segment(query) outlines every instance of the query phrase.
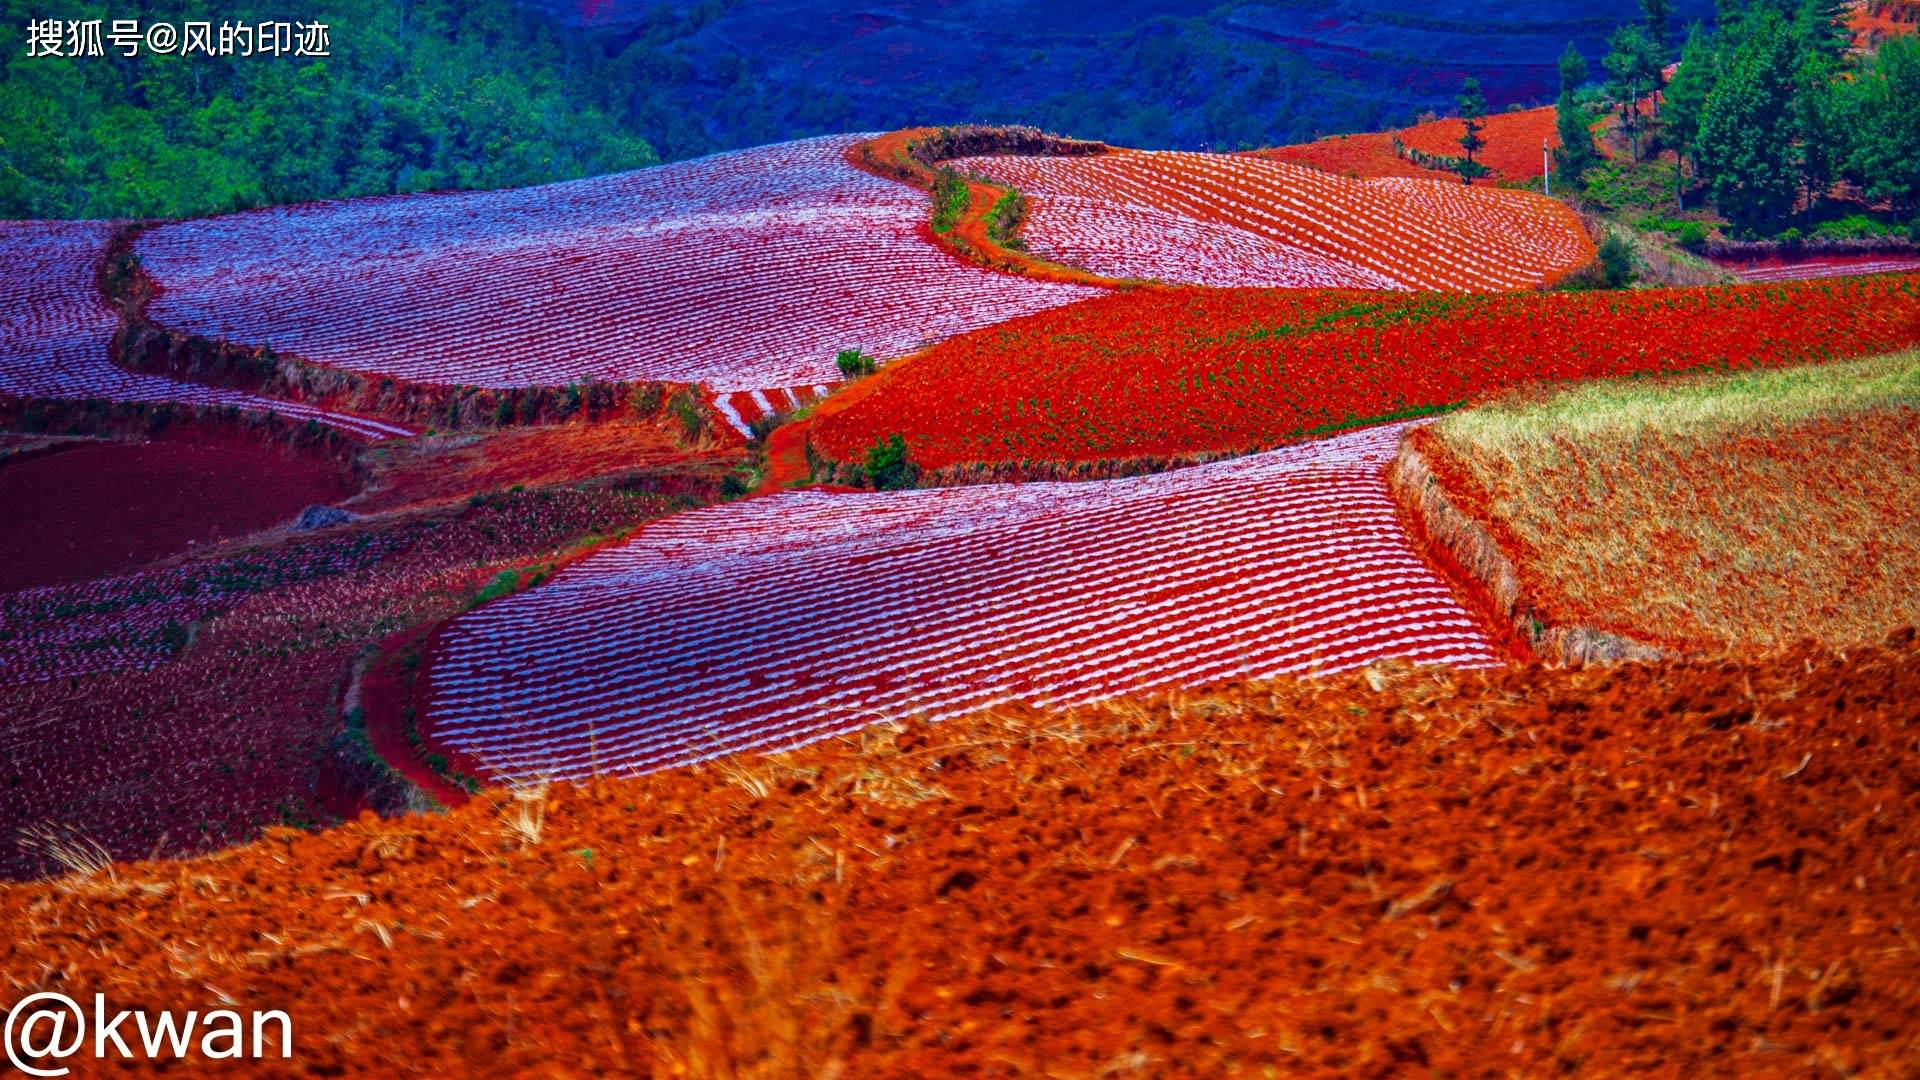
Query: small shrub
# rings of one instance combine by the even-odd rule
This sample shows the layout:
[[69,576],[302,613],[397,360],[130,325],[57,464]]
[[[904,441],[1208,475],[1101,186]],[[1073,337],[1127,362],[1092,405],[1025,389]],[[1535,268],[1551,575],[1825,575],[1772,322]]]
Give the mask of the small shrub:
[[692,440],[698,439],[706,431],[707,419],[694,392],[689,389],[682,389],[674,394],[668,401],[669,409],[680,422],[687,439]]
[[868,480],[876,490],[903,490],[912,488],[918,480],[918,469],[910,460],[908,449],[901,434],[896,433],[876,441],[867,451],[864,466]]
[[1603,288],[1621,288],[1633,282],[1636,273],[1637,259],[1631,244],[1617,232],[1609,230],[1598,249],[1598,260]]
[[843,377],[850,380],[872,373],[876,370],[876,360],[856,348],[839,351],[836,358],[836,364]]
[[937,233],[948,233],[959,221],[970,203],[970,190],[966,181],[956,170],[943,167],[938,174],[933,191],[934,205],[932,228]]
[[641,419],[650,418],[658,412],[664,402],[664,389],[660,383],[650,382],[635,389],[632,398],[632,407],[635,415]]
[[1896,230],[1866,215],[1856,213],[1834,220],[1820,223],[1813,231],[1814,236],[1825,239],[1860,239],[1881,237],[1895,234]]

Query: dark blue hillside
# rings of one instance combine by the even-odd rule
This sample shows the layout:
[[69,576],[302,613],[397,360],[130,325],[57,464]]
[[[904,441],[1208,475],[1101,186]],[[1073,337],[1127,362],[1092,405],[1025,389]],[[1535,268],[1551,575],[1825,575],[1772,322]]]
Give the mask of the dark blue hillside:
[[[1638,14],[1635,5],[1599,0],[1402,4],[1376,0],[1326,0],[1225,4],[1209,10],[1165,0],[908,0],[859,8],[813,0],[764,0],[667,6],[631,0],[531,0],[565,24],[582,28],[611,54],[638,129],[667,157],[829,131],[974,121],[1021,122],[1130,145],[1228,148],[1299,141],[1327,133],[1405,125],[1423,110],[1447,111],[1463,77],[1478,76],[1495,108],[1546,101],[1556,92],[1554,61],[1571,40],[1596,63],[1617,20]],[[1673,24],[1712,18],[1713,0],[1678,0]]]

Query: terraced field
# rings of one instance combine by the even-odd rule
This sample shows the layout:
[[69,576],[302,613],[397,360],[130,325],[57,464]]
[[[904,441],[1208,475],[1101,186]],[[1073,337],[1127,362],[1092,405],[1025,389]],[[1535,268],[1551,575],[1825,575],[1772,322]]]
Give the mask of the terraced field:
[[1892,254],[1814,256],[1801,258],[1779,258],[1745,262],[1720,262],[1722,266],[1743,280],[1751,282],[1776,282],[1810,280],[1831,277],[1920,271],[1920,255]]
[[1389,426],[1314,444],[1165,474],[1087,484],[1032,484],[864,494],[794,492],[681,514],[650,527],[628,544],[577,563],[540,588],[489,604],[450,623],[431,663],[430,737],[500,775],[523,777],[645,772],[742,750],[782,748],[900,716],[943,718],[1014,700],[1063,706],[1168,687],[1355,667],[1387,656],[1474,666],[1497,662],[1495,647],[1403,536],[1380,474],[1402,431]]
[[72,400],[99,399],[126,402],[176,402],[274,411],[293,418],[315,420],[374,440],[410,433],[390,423],[125,370],[112,362],[107,351],[119,321],[98,290],[95,275],[112,223],[97,221],[59,222],[0,221],[0,394]]
[[143,235],[137,251],[162,289],[149,311],[159,324],[250,345],[266,344],[316,363],[431,383],[494,387],[550,385],[588,379],[698,383],[722,395],[818,387],[839,380],[834,357],[848,347],[887,359],[958,332],[1094,295],[1096,289],[1024,280],[966,265],[930,242],[925,195],[852,168],[843,155],[855,138],[829,136],[615,175],[521,190],[373,199],[277,208],[162,227]]
[[1178,283],[1299,288],[1413,289],[1464,292],[1524,290],[1552,281],[1592,259],[1594,249],[1577,219],[1565,206],[1532,193],[1469,187],[1451,182],[1395,177],[1361,180],[1279,160],[1238,155],[1127,151],[1090,157],[979,157],[954,163],[1013,186],[1034,198],[1024,235],[1038,254],[1114,277],[1155,278]]

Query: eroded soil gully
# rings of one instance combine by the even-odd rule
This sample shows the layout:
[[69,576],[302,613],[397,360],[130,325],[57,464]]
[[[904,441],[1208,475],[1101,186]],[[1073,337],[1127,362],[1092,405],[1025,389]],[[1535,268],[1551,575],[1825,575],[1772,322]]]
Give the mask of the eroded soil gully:
[[1446,488],[1459,482],[1455,470],[1435,470],[1433,461],[1445,459],[1436,439],[1422,427],[1408,433],[1387,472],[1388,487],[1417,546],[1423,548],[1468,602],[1488,614],[1503,643],[1522,658],[1532,655],[1551,662],[1574,663],[1659,660],[1668,655],[1663,648],[1595,628],[1554,623],[1524,589],[1515,565],[1491,530],[1457,507]]

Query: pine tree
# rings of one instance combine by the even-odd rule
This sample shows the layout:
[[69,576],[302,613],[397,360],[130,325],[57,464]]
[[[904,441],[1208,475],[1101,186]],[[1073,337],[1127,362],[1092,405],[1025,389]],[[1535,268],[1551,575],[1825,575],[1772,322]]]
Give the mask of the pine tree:
[[1849,10],[1844,0],[1802,0],[1794,14],[1794,28],[1806,49],[1837,64],[1847,58],[1852,46],[1852,32],[1849,23]]
[[1475,153],[1486,145],[1480,133],[1484,129],[1487,110],[1486,100],[1476,77],[1467,77],[1463,83],[1457,103],[1464,131],[1459,141],[1466,153],[1466,158],[1460,170],[1464,183],[1469,183],[1478,176],[1487,173],[1486,168],[1475,160]]
[[1561,145],[1556,153],[1557,169],[1568,185],[1578,185],[1587,171],[1596,164],[1597,158],[1589,125],[1589,118],[1577,99],[1577,91],[1587,81],[1589,70],[1584,57],[1570,42],[1559,60],[1560,93],[1556,103],[1556,126]]
[[1607,92],[1621,103],[1624,127],[1630,139],[1634,163],[1639,163],[1641,123],[1638,106],[1640,97],[1656,89],[1660,65],[1651,43],[1640,26],[1631,24],[1620,28],[1609,40],[1609,51],[1602,61],[1609,76]]
[[1679,156],[1679,174],[1676,178],[1676,199],[1682,201],[1688,159],[1696,157],[1701,114],[1716,77],[1717,63],[1709,34],[1696,22],[1689,30],[1676,72],[1666,88],[1664,118],[1668,135]]
[[1640,0],[1648,40],[1653,45],[1663,62],[1668,54],[1671,36],[1670,19],[1670,0]]

